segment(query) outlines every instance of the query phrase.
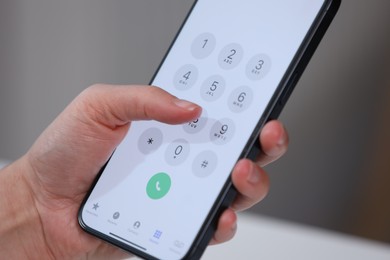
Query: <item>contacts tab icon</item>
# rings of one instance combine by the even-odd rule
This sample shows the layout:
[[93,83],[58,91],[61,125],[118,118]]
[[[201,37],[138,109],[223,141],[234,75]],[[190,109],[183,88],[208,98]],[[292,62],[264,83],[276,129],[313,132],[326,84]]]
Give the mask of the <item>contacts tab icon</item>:
[[133,228],[135,229],[139,229],[141,226],[141,222],[140,221],[136,221],[135,223],[134,221]]

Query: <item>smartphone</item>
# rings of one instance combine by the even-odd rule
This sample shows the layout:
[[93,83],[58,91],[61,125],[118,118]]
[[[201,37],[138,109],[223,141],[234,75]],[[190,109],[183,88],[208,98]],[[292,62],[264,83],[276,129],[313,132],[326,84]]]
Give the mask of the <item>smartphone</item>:
[[197,0],[193,5],[186,19],[150,84],[158,86],[179,97],[200,104],[203,109],[202,115],[194,121],[174,126],[153,121],[133,122],[127,135],[99,174],[79,211],[79,224],[87,232],[134,254],[147,259],[199,259],[215,231],[220,214],[235,198],[236,192],[231,181],[231,172],[237,161],[243,158],[254,158],[259,150],[258,137],[263,125],[271,119],[277,118],[340,5],[340,0]]

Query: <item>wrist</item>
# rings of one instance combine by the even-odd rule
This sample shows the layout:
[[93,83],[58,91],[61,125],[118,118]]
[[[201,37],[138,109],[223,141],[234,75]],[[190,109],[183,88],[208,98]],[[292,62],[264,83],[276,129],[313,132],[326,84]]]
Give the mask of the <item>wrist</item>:
[[28,169],[27,165],[22,158],[0,171],[0,181],[1,185],[0,192],[0,251],[6,259],[29,259],[33,256],[40,256],[41,260],[45,253],[45,242],[42,230],[42,225],[29,184],[26,178]]

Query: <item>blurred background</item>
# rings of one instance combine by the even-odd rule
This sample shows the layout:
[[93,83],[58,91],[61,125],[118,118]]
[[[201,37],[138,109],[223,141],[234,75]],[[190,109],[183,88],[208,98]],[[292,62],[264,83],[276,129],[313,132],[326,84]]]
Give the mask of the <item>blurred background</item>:
[[[290,133],[291,143],[289,151],[282,159],[267,168],[271,177],[272,187],[268,198],[251,211],[255,213],[390,243],[390,7],[390,0],[343,0],[342,7],[296,88],[281,117]],[[104,1],[100,0],[14,0],[0,2],[0,159],[14,160],[24,154],[37,137],[77,94],[90,85],[98,82],[115,84],[148,83],[192,4],[193,0],[135,0],[131,1],[119,0]]]

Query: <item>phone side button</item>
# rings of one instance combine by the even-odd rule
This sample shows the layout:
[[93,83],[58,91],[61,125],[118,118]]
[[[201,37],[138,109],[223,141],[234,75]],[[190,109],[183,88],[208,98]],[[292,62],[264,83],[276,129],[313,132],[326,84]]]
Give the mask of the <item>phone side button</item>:
[[294,74],[289,82],[288,82],[280,96],[273,109],[269,116],[268,121],[270,120],[274,120],[278,118],[283,108],[287,102],[295,86],[299,79],[298,73],[294,73]]

